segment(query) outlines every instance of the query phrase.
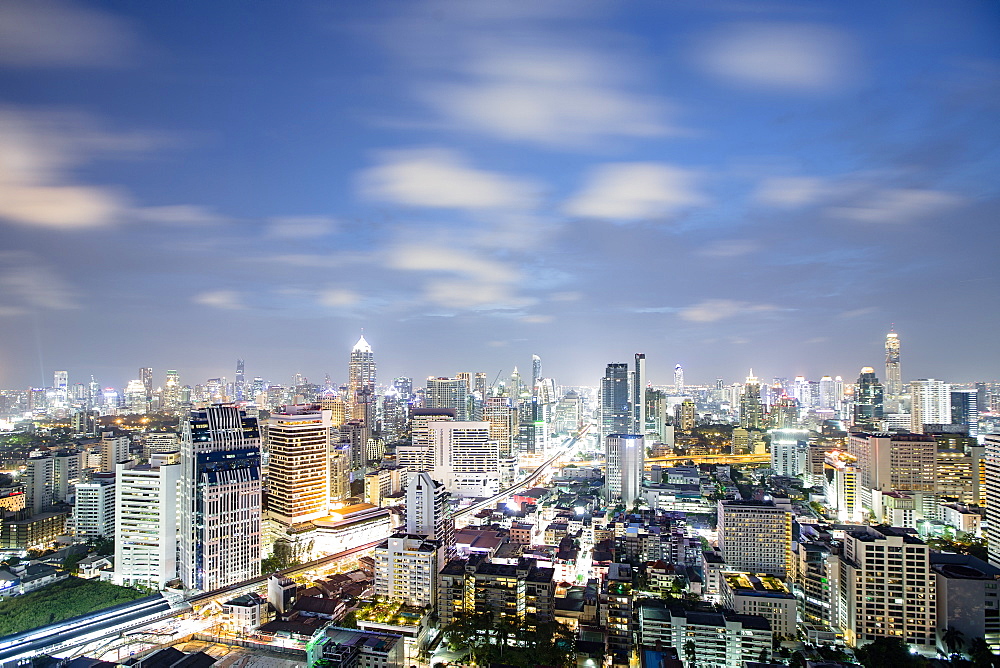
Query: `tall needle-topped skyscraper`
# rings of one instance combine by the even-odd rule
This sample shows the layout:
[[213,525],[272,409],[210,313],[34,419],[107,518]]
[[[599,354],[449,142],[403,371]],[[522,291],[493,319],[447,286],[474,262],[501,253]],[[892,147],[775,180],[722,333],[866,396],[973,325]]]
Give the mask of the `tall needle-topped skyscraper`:
[[372,349],[362,334],[352,351],[350,356],[348,390],[349,396],[347,400],[351,419],[364,421],[366,426],[370,426],[370,420],[375,398],[376,366]]
[[887,334],[885,343],[886,357],[886,381],[885,388],[886,394],[890,397],[898,397],[902,392],[902,388],[900,364],[900,343],[898,335],[895,331],[891,331]]

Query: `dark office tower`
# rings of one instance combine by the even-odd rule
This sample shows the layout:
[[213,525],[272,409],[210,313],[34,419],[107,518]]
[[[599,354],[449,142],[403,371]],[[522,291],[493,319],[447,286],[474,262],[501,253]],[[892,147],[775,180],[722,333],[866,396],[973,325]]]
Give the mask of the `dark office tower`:
[[236,401],[246,401],[245,393],[246,387],[245,381],[244,364],[244,359],[238,359],[236,366],[236,374],[234,386],[234,392]]
[[152,400],[153,392],[153,372],[152,368],[144,367],[139,369],[139,377],[144,389],[147,403]]
[[758,378],[754,377],[751,369],[740,398],[740,424],[743,429],[764,429],[764,411],[761,396],[761,385]]
[[646,426],[645,397],[646,375],[645,366],[646,362],[644,353],[636,353],[634,360],[634,369],[631,375],[631,384],[629,400],[632,424],[629,433],[644,435]]
[[977,407],[984,412],[991,410],[991,405],[992,401],[990,384],[983,382],[978,382],[974,384],[977,394]]
[[872,367],[863,367],[856,385],[854,403],[854,430],[881,431],[883,419],[883,387],[877,378]]
[[600,383],[600,403],[601,435],[602,441],[606,436],[616,433],[629,433],[632,426],[632,419],[630,411],[629,373],[627,363],[613,363],[607,365],[605,374]]
[[900,364],[900,341],[897,333],[891,330],[887,335],[885,340],[886,360],[886,379],[885,392],[890,397],[898,397],[902,392],[902,388]]
[[178,491],[180,523],[179,547],[181,580],[187,590],[209,591],[259,576],[261,553],[261,517],[260,434],[257,419],[248,417],[233,404],[217,404],[200,411],[194,411],[182,425],[180,482]]
[[531,391],[533,395],[537,392],[537,386],[539,378],[541,378],[541,358],[537,355],[532,355],[532,380]]
[[968,390],[950,390],[951,414],[951,424],[960,425],[967,431],[969,436],[978,436],[978,427],[979,415],[977,390],[972,389]]

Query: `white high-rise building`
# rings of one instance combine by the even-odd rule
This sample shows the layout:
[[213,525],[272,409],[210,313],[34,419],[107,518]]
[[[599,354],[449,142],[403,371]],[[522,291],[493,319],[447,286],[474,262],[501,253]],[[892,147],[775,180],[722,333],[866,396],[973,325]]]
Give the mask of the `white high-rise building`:
[[453,409],[457,421],[466,421],[469,415],[468,410],[469,406],[468,381],[462,378],[428,377],[425,386],[424,404],[427,409]]
[[675,365],[674,372],[674,394],[678,396],[683,396],[685,389],[684,374],[684,370],[681,364],[679,363]]
[[641,485],[644,467],[645,443],[643,436],[635,434],[610,434],[605,438],[606,461],[606,497],[609,504],[622,504],[630,508],[641,495]]
[[891,330],[887,335],[885,340],[886,360],[886,377],[885,392],[890,397],[898,397],[902,392],[902,387],[900,361],[900,341],[897,333]]
[[443,484],[434,480],[427,472],[418,472],[409,478],[406,489],[405,528],[407,534],[421,535],[442,541],[446,546],[453,538],[448,513],[448,500],[451,496]]
[[447,490],[457,496],[491,496],[500,492],[500,467],[499,444],[490,438],[490,422],[436,421],[428,424],[435,457],[434,478],[443,482]]
[[731,570],[768,574],[785,578],[791,563],[792,515],[790,507],[780,506],[771,501],[753,501],[749,500],[733,501],[719,500],[718,505],[718,524],[719,546],[726,564]]
[[985,448],[985,462],[986,510],[985,515],[989,562],[995,566],[1000,566],[1000,434],[988,434],[982,437]]
[[115,535],[115,567],[113,579],[116,584],[128,586],[137,585],[160,589],[177,577],[178,523],[178,489],[181,467],[178,453],[153,453],[148,465],[135,465],[133,461],[116,465],[115,513],[117,520]]
[[455,413],[453,409],[425,409],[413,409],[411,416],[411,443],[398,445],[396,450],[397,458],[397,463],[400,467],[412,472],[421,471],[430,471],[434,466],[434,451],[430,433],[430,423],[441,421],[455,421]]
[[951,424],[951,401],[949,384],[937,379],[919,379],[910,382],[911,394],[911,431],[915,433],[923,433],[925,424]]
[[430,539],[425,536],[398,532],[375,548],[375,592],[377,596],[407,605],[430,608],[437,604],[437,575],[443,565],[441,561],[443,553],[440,541]]
[[116,479],[114,473],[98,473],[93,475],[89,482],[76,484],[76,495],[73,515],[74,521],[74,535],[79,538],[90,540],[98,538],[112,538],[115,534],[115,507]]
[[644,436],[646,427],[646,405],[645,401],[646,383],[646,364],[645,353],[636,353],[634,357],[634,369],[630,375],[631,385],[629,392],[629,399],[631,419],[631,426],[630,433]]
[[790,477],[798,477],[806,473],[808,442],[808,431],[799,429],[775,429],[770,431],[771,443],[771,467],[780,475]]
[[184,422],[181,444],[180,521],[180,556],[179,573],[183,584],[188,590],[209,591],[259,576],[262,545],[261,534],[262,504],[260,436],[256,418],[248,418],[234,404],[216,404],[195,412]]
[[100,456],[100,472],[114,472],[116,464],[127,461],[131,458],[129,452],[130,440],[127,435],[114,431],[101,432],[101,439],[98,445]]
[[44,508],[53,504],[54,500],[53,493],[54,489],[54,460],[53,456],[32,456],[27,459],[25,472],[20,476],[18,481],[25,486],[26,502],[26,509],[33,515],[39,514]]

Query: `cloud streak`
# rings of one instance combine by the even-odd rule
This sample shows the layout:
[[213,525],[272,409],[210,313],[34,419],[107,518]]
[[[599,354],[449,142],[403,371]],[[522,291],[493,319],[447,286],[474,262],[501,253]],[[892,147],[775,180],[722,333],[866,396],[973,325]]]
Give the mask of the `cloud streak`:
[[675,166],[657,163],[619,163],[604,165],[594,168],[589,175],[583,188],[564,205],[564,212],[572,216],[605,219],[626,222],[674,215],[687,208],[707,204],[707,199],[696,189],[700,178],[697,172]]

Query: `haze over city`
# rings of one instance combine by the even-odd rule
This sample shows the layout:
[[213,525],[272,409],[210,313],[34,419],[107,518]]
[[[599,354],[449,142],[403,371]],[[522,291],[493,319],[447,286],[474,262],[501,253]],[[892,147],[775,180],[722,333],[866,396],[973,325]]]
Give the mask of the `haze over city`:
[[646,352],[651,383],[670,383],[674,363],[683,363],[689,383],[741,380],[751,366],[760,378],[835,375],[853,380],[861,367],[882,364],[884,335],[893,325],[902,337],[904,377],[967,382],[996,378],[995,310],[1000,16],[996,3],[740,3],[586,2],[252,3],[235,12],[229,4],[6,1],[0,8],[0,217],[0,387],[46,386],[60,368],[74,381],[123,386],[142,367],[180,370],[185,383],[231,374],[237,357],[247,360],[247,373],[285,382],[293,372],[345,381],[344,356],[363,329],[379,356],[380,377],[509,371],[540,354],[547,374],[564,384],[595,385],[606,364]]

